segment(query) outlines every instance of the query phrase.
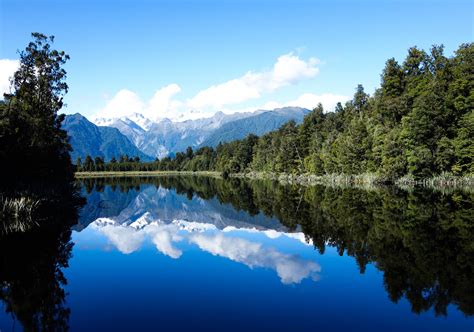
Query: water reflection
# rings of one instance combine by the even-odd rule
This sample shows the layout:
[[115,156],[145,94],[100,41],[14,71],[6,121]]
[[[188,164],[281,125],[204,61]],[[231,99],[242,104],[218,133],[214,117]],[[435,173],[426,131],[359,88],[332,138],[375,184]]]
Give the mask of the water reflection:
[[68,330],[70,311],[66,302],[66,293],[64,289],[67,281],[62,270],[67,267],[72,251],[71,232],[70,227],[77,223],[77,210],[83,201],[77,197],[74,188],[47,188],[43,187],[40,192],[29,190],[21,193],[31,201],[35,201],[35,197],[42,197],[34,207],[16,217],[10,213],[1,214],[0,223],[10,225],[0,236],[0,299],[3,303],[6,313],[10,315],[12,329],[15,330],[16,322],[24,331],[63,331]]
[[[150,214],[147,213],[128,226],[120,224],[111,219],[105,218],[98,219],[89,226],[105,235],[110,242],[122,253],[129,254],[138,250],[146,240],[151,241],[159,252],[174,259],[180,258],[183,252],[177,247],[177,243],[186,241],[187,243],[197,245],[200,249],[213,255],[223,257],[246,265],[251,268],[268,268],[276,271],[282,283],[286,284],[299,283],[304,279],[309,278],[316,281],[321,268],[316,262],[302,258],[298,255],[283,253],[273,247],[268,247],[259,242],[245,239],[236,228],[230,227],[220,230],[214,225],[205,223],[191,222],[180,220],[175,220],[170,223],[165,223],[151,219]],[[245,232],[260,233],[274,239],[279,236],[285,236],[287,233],[278,233],[274,231],[260,231],[256,229],[244,229]],[[298,239],[299,234],[289,236]]]
[[[466,315],[474,314],[474,273],[474,225],[472,217],[474,213],[474,194],[469,192],[458,192],[446,193],[424,190],[407,191],[392,187],[374,189],[369,191],[353,188],[347,188],[282,186],[276,183],[260,181],[247,182],[234,179],[228,181],[202,177],[157,177],[159,178],[97,179],[83,180],[91,193],[95,187],[100,189],[100,202],[113,202],[109,197],[124,193],[134,196],[128,206],[123,208],[116,221],[123,225],[133,225],[145,211],[151,212],[151,219],[169,222],[176,220],[186,220],[213,224],[221,232],[182,235],[174,230],[175,225],[164,225],[156,240],[158,249],[172,257],[179,257],[182,253],[175,244],[184,239],[211,253],[234,259],[250,266],[263,266],[275,269],[283,282],[302,279],[298,277],[288,277],[278,262],[283,260],[279,253],[264,251],[269,260],[261,260],[259,255],[232,251],[239,243],[230,244],[223,231],[227,227],[233,227],[290,233],[294,231],[305,233],[305,238],[322,254],[328,246],[336,248],[340,255],[346,253],[356,260],[362,274],[369,263],[374,265],[384,274],[384,285],[390,299],[395,303],[404,298],[409,300],[416,314],[433,308],[436,315],[446,315],[448,305],[453,304]],[[133,232],[123,250],[133,250],[143,235],[135,230],[121,230],[110,238],[116,238],[119,232]],[[298,271],[306,271],[292,276],[304,275],[314,279],[320,267],[306,263],[306,270],[297,263]],[[110,215],[112,208],[103,210],[94,217]],[[249,248],[259,248],[249,243]]]
[[[384,291],[393,302],[408,300],[414,313],[433,310],[436,315],[446,315],[449,305],[468,316],[474,314],[474,252],[473,193],[466,192],[406,191],[391,187],[366,191],[352,188],[282,186],[274,182],[225,180],[201,177],[158,177],[153,178],[83,179],[83,193],[88,201],[77,218],[77,203],[72,203],[63,192],[61,200],[43,198],[41,208],[33,215],[36,227],[18,227],[9,219],[0,238],[0,299],[8,315],[0,315],[0,329],[5,330],[17,322],[26,331],[46,331],[67,330],[74,315],[67,298],[65,270],[69,265],[73,251],[82,257],[74,273],[68,275],[68,280],[80,280],[80,270],[97,255],[118,265],[132,262],[98,254],[85,255],[78,248],[88,233],[98,234],[121,253],[120,257],[144,259],[142,279],[149,272],[150,256],[131,256],[149,245],[160,253],[161,263],[182,262],[192,254],[186,250],[199,250],[212,259],[203,269],[225,262],[236,262],[235,266],[254,269],[256,283],[269,281],[259,272],[267,270],[278,286],[270,289],[273,296],[290,289],[304,289],[308,297],[332,276],[335,285],[353,276],[324,275],[338,257],[307,255],[308,248],[324,254],[329,246],[342,255],[351,256],[357,263],[360,273],[365,273],[368,266],[374,266],[383,274],[383,281],[361,290],[364,295],[384,287]],[[176,269],[170,280],[181,278],[181,286],[196,275],[179,276]],[[108,287],[112,294],[118,293],[116,284],[109,284],[113,278],[107,278],[101,287]],[[305,328],[312,325],[309,316],[303,316],[306,310],[300,310]],[[348,298],[363,303],[364,299],[346,290]],[[73,239],[79,239],[73,250],[70,230],[73,223]],[[304,294],[299,294],[293,305],[299,304]],[[335,289],[329,289],[326,297],[331,297]],[[309,308],[311,303],[306,301],[302,308]],[[77,321],[86,320],[81,312]],[[455,318],[460,325],[469,323]],[[179,288],[170,281],[174,291]],[[224,281],[230,277],[223,272]]]

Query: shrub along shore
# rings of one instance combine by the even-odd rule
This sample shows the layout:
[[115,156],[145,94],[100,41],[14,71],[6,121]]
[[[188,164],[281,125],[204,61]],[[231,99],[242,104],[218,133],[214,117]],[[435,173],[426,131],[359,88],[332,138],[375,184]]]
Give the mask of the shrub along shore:
[[98,171],[96,172],[75,172],[76,178],[107,177],[142,177],[165,176],[204,176],[222,178],[240,178],[252,180],[266,180],[277,181],[282,184],[292,184],[306,186],[322,185],[333,186],[360,186],[365,187],[387,185],[396,185],[402,187],[416,187],[414,186],[433,188],[460,188],[474,190],[474,176],[468,176],[460,177],[444,174],[440,176],[419,180],[406,176],[395,181],[391,181],[377,175],[368,173],[357,175],[335,174],[318,175],[312,174],[294,174],[263,172],[251,172],[233,173],[229,174],[215,171],[115,171]]

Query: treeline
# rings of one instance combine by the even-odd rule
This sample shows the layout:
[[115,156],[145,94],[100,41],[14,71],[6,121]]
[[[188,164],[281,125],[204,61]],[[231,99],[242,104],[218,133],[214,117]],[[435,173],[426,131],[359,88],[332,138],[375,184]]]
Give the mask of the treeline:
[[[206,146],[195,151],[191,148],[177,154],[172,158],[168,157],[149,163],[123,163],[121,170],[161,170],[220,171],[226,173],[234,173],[250,171],[299,174],[306,173],[321,175],[334,173],[353,175],[367,173],[375,174],[382,179],[392,180],[407,176],[417,179],[431,177],[444,173],[460,176],[474,174],[474,43],[461,45],[453,57],[446,57],[442,46],[433,46],[428,53],[415,47],[409,49],[406,59],[400,65],[393,57],[387,61],[381,76],[381,85],[371,97],[366,93],[362,85],[358,85],[353,98],[344,105],[338,104],[333,112],[326,112],[320,104],[298,125],[292,120],[279,129],[259,137],[251,135],[244,139],[218,145],[215,149]],[[111,169],[112,165],[106,165],[104,169]]]
[[82,162],[82,158],[78,157],[76,161],[76,167],[78,171],[88,172],[93,171],[127,171],[134,170],[139,167],[144,167],[140,163],[140,159],[138,156],[132,157],[127,156],[129,155],[121,155],[118,160],[114,156],[109,162],[105,162],[103,157],[97,157],[93,158],[88,154]]
[[97,157],[93,158],[88,154],[83,161],[80,157],[76,160],[76,165],[77,171],[89,172],[90,171],[206,171],[221,170],[215,165],[219,149],[216,150],[211,147],[203,147],[195,151],[189,146],[185,152],[177,152],[174,157],[167,157],[151,162],[141,162],[139,156],[131,157],[127,155],[121,155],[118,159],[113,156],[109,162],[105,162],[103,157]]

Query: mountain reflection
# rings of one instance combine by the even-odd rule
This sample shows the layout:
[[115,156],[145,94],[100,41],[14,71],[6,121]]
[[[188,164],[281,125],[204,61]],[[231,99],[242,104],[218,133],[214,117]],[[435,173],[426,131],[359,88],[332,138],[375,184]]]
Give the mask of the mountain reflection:
[[408,191],[393,187],[366,190],[351,188],[285,186],[266,181],[245,182],[237,179],[225,180],[204,177],[154,177],[156,178],[86,179],[82,181],[88,193],[88,203],[81,216],[79,230],[93,222],[92,226],[104,234],[121,252],[130,253],[138,249],[146,239],[151,240],[160,252],[175,259],[183,255],[178,243],[185,241],[197,246],[202,250],[250,266],[274,269],[283,283],[297,283],[306,278],[316,280],[321,266],[294,255],[285,254],[256,242],[230,235],[233,230],[245,229],[271,236],[277,234],[303,238],[323,255],[327,246],[335,247],[340,255],[347,254],[356,260],[362,274],[368,264],[374,264],[384,275],[385,288],[391,300],[396,302],[403,298],[410,301],[413,312],[419,313],[433,308],[437,315],[446,315],[448,305],[453,304],[468,316],[474,314],[474,273],[474,226],[472,222],[474,194],[469,192],[442,193],[437,191],[417,190]]

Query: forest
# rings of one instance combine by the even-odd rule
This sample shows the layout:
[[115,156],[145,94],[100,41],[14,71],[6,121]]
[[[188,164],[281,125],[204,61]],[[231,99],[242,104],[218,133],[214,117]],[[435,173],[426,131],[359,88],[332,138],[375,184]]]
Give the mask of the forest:
[[244,139],[220,144],[216,148],[203,147],[193,150],[190,146],[184,152],[149,163],[142,163],[136,158],[121,156],[106,163],[100,158],[87,157],[85,161],[77,160],[78,171],[164,171],[168,170],[187,171],[218,171],[226,174],[251,172],[324,175],[329,174],[345,174],[349,175],[372,174],[382,181],[393,181],[400,178],[423,179],[445,174],[452,176],[468,176],[474,173],[474,43],[461,44],[452,57],[444,56],[444,46],[433,46],[428,52],[412,46],[402,64],[392,58],[387,61],[381,75],[381,85],[372,96],[366,93],[362,85],[357,86],[353,99],[344,104],[338,103],[334,110],[324,110],[320,103],[304,119],[300,125],[290,121],[277,130],[261,136],[250,135]]

